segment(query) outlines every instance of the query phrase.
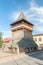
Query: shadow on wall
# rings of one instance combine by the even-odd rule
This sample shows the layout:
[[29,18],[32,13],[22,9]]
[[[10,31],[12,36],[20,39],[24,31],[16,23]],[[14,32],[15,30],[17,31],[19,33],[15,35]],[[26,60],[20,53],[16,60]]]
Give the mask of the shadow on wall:
[[23,38],[17,43],[19,48],[19,52],[23,52],[28,53],[28,52],[37,51],[37,47],[38,47],[36,43],[32,40],[27,40]]
[[33,57],[38,59],[43,60],[43,52],[39,51],[38,52],[38,47],[36,43],[32,40],[27,40],[23,38],[17,43],[18,45],[20,54],[21,52],[25,52],[28,56]]

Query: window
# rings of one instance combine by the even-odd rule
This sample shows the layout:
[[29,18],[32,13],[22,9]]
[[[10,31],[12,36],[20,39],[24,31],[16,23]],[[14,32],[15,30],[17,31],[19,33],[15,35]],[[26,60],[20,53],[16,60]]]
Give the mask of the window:
[[35,41],[37,41],[37,38],[35,38]]
[[41,41],[41,38],[39,38],[39,41]]

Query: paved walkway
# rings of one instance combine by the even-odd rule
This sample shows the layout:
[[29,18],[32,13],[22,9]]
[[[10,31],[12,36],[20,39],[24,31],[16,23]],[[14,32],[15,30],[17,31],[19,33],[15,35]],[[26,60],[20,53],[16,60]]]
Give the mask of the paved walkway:
[[7,57],[6,57],[2,59],[0,59],[0,65],[43,65],[43,52],[36,52],[34,53],[28,54],[24,54],[24,53],[14,56],[15,55]]

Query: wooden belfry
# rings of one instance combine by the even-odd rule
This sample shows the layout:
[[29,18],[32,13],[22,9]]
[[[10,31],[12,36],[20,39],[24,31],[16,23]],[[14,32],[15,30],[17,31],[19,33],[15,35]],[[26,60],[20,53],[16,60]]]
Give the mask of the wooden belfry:
[[16,53],[23,52],[28,52],[36,50],[37,46],[33,40],[32,32],[33,30],[33,24],[28,21],[23,12],[21,12],[19,16],[15,22],[11,24],[12,37],[12,46],[14,50],[14,54],[16,51]]

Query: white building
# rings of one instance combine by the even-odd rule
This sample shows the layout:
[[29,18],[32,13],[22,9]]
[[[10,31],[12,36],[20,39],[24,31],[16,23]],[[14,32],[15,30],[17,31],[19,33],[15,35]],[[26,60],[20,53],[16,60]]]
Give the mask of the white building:
[[43,34],[36,34],[38,35],[33,35],[33,38],[38,47],[38,50],[43,50]]

